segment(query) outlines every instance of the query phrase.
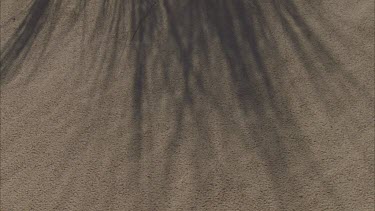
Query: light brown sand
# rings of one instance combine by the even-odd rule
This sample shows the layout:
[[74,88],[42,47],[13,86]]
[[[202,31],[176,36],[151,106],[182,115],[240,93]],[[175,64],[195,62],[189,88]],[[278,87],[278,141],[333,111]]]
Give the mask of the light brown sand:
[[[374,210],[374,0],[353,1],[349,0],[296,1],[296,8],[289,7],[292,1],[248,1],[250,6],[236,8],[236,1],[157,1],[148,17],[146,12],[152,3],[140,8],[141,1],[109,1],[109,15],[101,17],[104,1],[89,1],[86,6],[79,6],[79,1],[51,1],[45,24],[32,42],[11,60],[4,52],[12,52],[23,39],[12,41],[18,28],[27,14],[31,0],[1,0],[1,33],[2,65],[9,69],[6,75],[2,72],[1,91],[1,210],[201,210],[349,210],[353,211]],[[247,11],[253,11],[252,22],[248,25],[241,20]],[[144,21],[138,29],[134,19]]]

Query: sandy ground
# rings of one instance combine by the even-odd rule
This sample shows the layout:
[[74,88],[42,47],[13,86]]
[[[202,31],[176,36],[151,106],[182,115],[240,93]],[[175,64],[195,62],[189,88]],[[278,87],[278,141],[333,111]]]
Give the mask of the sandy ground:
[[374,0],[368,0],[289,0],[215,1],[211,0],[161,1],[118,0],[102,1],[70,0],[61,1],[31,0],[1,0],[1,210],[194,210],[304,210],[373,211],[374,207]]

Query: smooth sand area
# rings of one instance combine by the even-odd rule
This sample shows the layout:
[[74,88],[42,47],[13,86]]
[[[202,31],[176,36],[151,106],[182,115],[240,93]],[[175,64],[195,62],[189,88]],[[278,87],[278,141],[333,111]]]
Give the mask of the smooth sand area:
[[274,211],[278,210],[315,211],[325,210],[356,211],[374,211],[374,0],[368,0],[148,0],[60,0],[1,0],[1,206],[3,211],[38,210],[120,211],[135,210],[170,211],[187,210],[238,211]]

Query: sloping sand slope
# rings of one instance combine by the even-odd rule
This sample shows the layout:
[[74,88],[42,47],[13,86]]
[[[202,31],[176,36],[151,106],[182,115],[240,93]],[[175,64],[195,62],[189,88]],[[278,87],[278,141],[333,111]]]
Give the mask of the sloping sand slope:
[[277,0],[182,0],[111,0],[107,1],[69,0],[1,0],[1,210],[171,210],[225,210],[325,210],[374,211],[374,0]]

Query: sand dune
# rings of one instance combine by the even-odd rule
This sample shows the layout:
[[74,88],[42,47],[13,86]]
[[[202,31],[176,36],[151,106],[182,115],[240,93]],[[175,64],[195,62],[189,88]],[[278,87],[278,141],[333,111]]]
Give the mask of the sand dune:
[[78,0],[1,0],[1,210],[267,210],[374,210],[374,1],[300,0],[235,0],[154,0],[120,0],[100,1]]

